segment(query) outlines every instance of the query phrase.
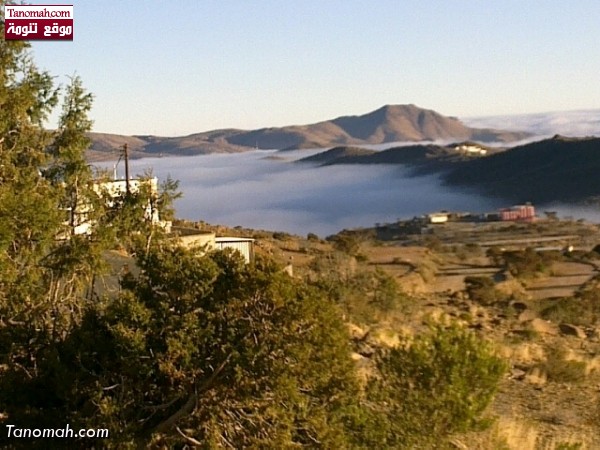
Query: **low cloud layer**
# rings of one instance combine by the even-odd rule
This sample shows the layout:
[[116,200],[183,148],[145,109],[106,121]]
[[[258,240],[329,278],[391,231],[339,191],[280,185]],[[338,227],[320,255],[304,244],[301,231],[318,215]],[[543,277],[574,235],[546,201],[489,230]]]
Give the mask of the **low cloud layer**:
[[334,233],[344,228],[353,228],[394,221],[398,218],[407,218],[442,209],[481,211],[491,210],[498,206],[496,202],[471,194],[451,190],[441,186],[438,178],[434,176],[412,178],[399,166],[364,166],[354,165],[319,167],[291,162],[298,154],[286,153],[286,161],[265,158],[273,152],[254,151],[241,154],[153,158],[132,161],[133,173],[141,173],[150,167],[161,180],[168,175],[180,181],[180,188],[185,196],[176,203],[178,217],[234,226],[238,225],[261,229],[286,231],[304,235],[311,231],[322,236]]
[[525,131],[533,133],[539,136],[552,136],[556,134],[575,137],[594,136],[600,136],[600,109],[594,110],[584,110],[518,115],[463,118],[461,120],[468,125],[472,127],[485,128],[492,128]]

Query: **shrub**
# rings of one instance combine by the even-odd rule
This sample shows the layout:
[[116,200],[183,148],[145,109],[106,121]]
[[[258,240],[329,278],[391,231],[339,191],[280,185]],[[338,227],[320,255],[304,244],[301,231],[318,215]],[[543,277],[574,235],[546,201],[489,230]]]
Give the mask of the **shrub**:
[[479,244],[475,243],[468,243],[464,245],[465,249],[465,250],[471,253],[479,253],[481,250],[481,248]]
[[559,260],[562,256],[557,252],[536,252],[533,248],[528,248],[524,250],[505,252],[503,254],[505,265],[513,276],[523,278],[531,278],[541,273],[547,272],[553,262]]
[[363,253],[357,253],[355,256],[357,262],[361,262],[363,263],[368,262],[369,259],[368,256]]
[[[181,448],[197,439],[203,448],[289,448],[314,446],[317,441],[325,448],[348,448],[343,418],[358,393],[348,335],[337,308],[304,283],[285,274],[270,260],[258,258],[253,265],[246,265],[241,257],[225,252],[216,252],[201,258],[183,248],[160,246],[137,261],[142,271],[137,278],[132,276],[123,282],[122,292],[101,310],[91,310],[83,322],[57,350],[56,356],[39,368],[44,377],[24,387],[44,386],[44,392],[61,392],[41,411],[46,418],[63,417],[81,428],[105,427],[111,429],[111,441],[101,444],[105,448]],[[182,430],[191,430],[192,438],[183,438]]]
[[284,241],[291,239],[291,235],[289,233],[283,232],[273,232],[272,235],[273,239]]
[[380,310],[384,312],[388,312],[397,309],[403,299],[404,301],[404,296],[401,292],[394,278],[382,270],[378,268],[372,276],[373,290],[373,296],[370,302]]
[[309,232],[307,235],[307,240],[309,241],[316,242],[320,241],[320,240],[319,236],[313,233]]
[[317,256],[310,262],[310,269],[315,272],[312,277],[312,284],[318,288],[324,296],[341,306],[344,312],[350,320],[356,323],[369,324],[377,322],[382,315],[395,311],[403,310],[408,306],[407,296],[402,291],[393,277],[379,267],[374,270],[358,268],[352,269],[351,257],[338,252],[332,252],[331,254]]
[[561,298],[549,306],[543,309],[540,314],[543,319],[550,320],[554,322],[566,322],[581,325],[588,319],[583,315],[584,309],[581,304],[572,298]]
[[556,322],[566,322],[581,326],[593,325],[600,320],[600,291],[597,289],[591,289],[579,292],[576,296],[562,298],[555,301],[550,305],[541,310],[541,315],[542,318]]
[[585,379],[586,373],[586,362],[570,360],[566,360],[566,353],[564,349],[558,348],[553,351],[549,354],[545,363],[540,366],[546,373],[549,380],[552,381],[562,383],[578,383]]
[[490,305],[504,299],[504,295],[495,288],[495,283],[490,277],[482,276],[469,276],[464,279],[467,293],[471,299],[483,305]]
[[361,241],[357,236],[350,234],[343,234],[341,233],[329,239],[332,242],[335,249],[341,252],[351,256],[355,256],[359,253]]
[[443,246],[442,242],[437,236],[429,235],[423,239],[423,245],[429,249],[438,252],[443,250]]
[[493,397],[506,367],[505,363],[496,356],[489,344],[456,324],[446,328],[435,324],[427,334],[416,337],[412,343],[386,351],[377,358],[378,378],[371,381],[367,389],[371,399],[378,403],[387,420],[388,435],[386,446],[395,448],[437,443],[449,434],[481,428],[490,422],[482,419],[481,415]]

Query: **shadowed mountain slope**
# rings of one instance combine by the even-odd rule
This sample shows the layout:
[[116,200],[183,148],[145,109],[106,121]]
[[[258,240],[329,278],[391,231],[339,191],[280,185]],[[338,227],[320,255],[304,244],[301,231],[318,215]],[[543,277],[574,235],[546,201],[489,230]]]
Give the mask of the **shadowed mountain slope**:
[[297,162],[316,163],[320,165],[340,164],[347,163],[353,163],[359,157],[373,155],[377,153],[375,150],[371,150],[355,147],[340,146],[302,159]]
[[554,138],[516,147],[488,157],[466,161],[455,166],[444,178],[449,185],[474,187],[487,195],[508,199],[514,202],[532,201],[539,203],[562,202],[579,202],[596,198],[600,195],[600,138],[567,138],[556,135]]
[[483,157],[481,154],[471,154],[456,149],[463,145],[475,146],[489,154],[503,151],[503,149],[488,147],[468,141],[444,146],[432,144],[421,144],[395,147],[384,150],[378,151],[352,147],[337,147],[309,157],[301,159],[297,162],[316,163],[323,166],[327,165],[350,164],[394,164],[410,166],[414,175],[445,170],[453,167],[460,162]]

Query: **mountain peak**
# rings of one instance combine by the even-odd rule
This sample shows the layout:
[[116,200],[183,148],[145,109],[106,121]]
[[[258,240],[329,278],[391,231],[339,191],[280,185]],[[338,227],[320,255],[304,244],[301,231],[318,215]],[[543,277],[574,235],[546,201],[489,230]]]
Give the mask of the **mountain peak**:
[[352,137],[365,141],[370,144],[375,144],[398,141],[420,141],[445,139],[454,140],[465,140],[474,136],[472,130],[454,118],[446,117],[432,110],[422,108],[412,104],[406,105],[386,105],[362,116],[351,116],[341,117],[332,121]]

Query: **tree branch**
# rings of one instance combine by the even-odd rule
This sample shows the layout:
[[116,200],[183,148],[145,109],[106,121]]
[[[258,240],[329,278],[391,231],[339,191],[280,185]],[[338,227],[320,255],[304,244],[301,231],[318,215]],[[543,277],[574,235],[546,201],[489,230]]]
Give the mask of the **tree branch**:
[[179,427],[175,427],[176,431],[189,443],[193,445],[202,446],[202,443],[194,438],[189,436],[182,432],[182,431]]
[[169,429],[180,419],[194,410],[198,397],[198,393],[205,391],[211,388],[216,378],[224,368],[231,358],[233,353],[232,351],[210,376],[188,399],[182,407],[166,419],[160,423],[154,428],[153,432],[163,432]]

